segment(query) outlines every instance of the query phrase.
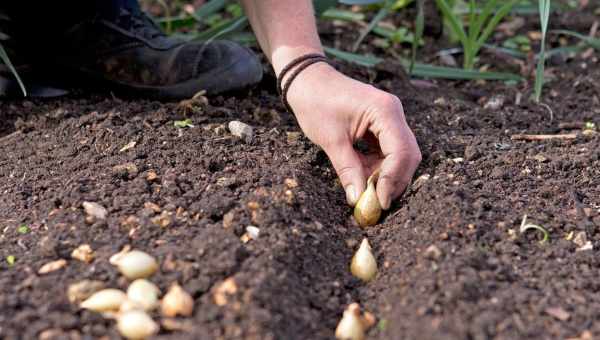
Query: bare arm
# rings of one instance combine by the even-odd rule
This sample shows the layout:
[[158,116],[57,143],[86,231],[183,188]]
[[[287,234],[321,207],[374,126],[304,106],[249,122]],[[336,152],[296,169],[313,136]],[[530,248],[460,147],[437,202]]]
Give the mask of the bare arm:
[[285,65],[294,58],[307,53],[324,53],[317,33],[312,2],[305,0],[243,0],[242,3],[262,49],[271,62],[277,75]]
[[[409,183],[421,157],[414,135],[407,125],[400,100],[395,96],[345,76],[326,63],[318,63],[310,66],[297,77],[288,93],[288,100],[302,129],[309,139],[323,148],[329,157],[345,190],[348,203],[354,205],[366,187],[366,179],[376,168],[381,170],[377,187],[377,195],[384,209],[388,209],[392,199],[400,195]],[[277,74],[292,60],[307,53],[323,53],[316,26],[311,0],[241,0],[261,47],[271,62]],[[373,152],[365,156],[352,148],[355,141],[365,137],[372,142]]]

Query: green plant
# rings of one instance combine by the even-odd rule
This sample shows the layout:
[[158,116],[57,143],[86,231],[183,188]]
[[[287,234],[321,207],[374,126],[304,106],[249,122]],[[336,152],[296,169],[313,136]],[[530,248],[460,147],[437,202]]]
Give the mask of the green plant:
[[13,255],[10,255],[6,256],[6,261],[9,266],[10,267],[11,267],[15,264],[16,260],[16,257]]
[[27,234],[30,230],[28,226],[26,225],[23,225],[19,226],[17,230],[19,232],[17,233],[23,234]]
[[422,38],[424,31],[424,0],[417,0],[417,16],[415,22],[415,31],[413,40],[412,44],[411,57],[411,64],[409,68],[409,73],[412,74],[414,69],[414,66],[416,62],[418,46]]
[[520,226],[519,232],[522,234],[526,232],[527,230],[531,229],[536,230],[542,233],[543,237],[539,242],[543,244],[549,240],[549,232],[544,228],[542,226],[527,222],[527,215],[526,213],[523,217],[522,222]]
[[456,12],[448,0],[435,0],[444,17],[447,21],[448,25],[452,32],[462,44],[464,56],[463,67],[468,70],[473,69],[479,52],[487,40],[504,17],[509,14],[511,10],[519,0],[513,0],[505,1],[498,8],[498,0],[487,0],[482,8],[478,9],[475,0],[470,0],[468,6],[467,22],[468,28],[464,26],[462,14]]
[[192,120],[188,118],[189,119],[174,121],[174,126],[177,128],[189,128],[194,127]]
[[[18,83],[24,96],[27,96],[27,92],[25,87],[18,73],[12,63],[6,51],[1,43],[0,44],[0,59],[8,68],[14,76]],[[0,33],[0,42],[5,41],[9,39],[9,36],[1,32]],[[8,18],[4,16],[0,12],[0,20],[7,20]]]
[[545,43],[547,30],[549,19],[550,12],[551,2],[550,0],[539,0],[539,11],[541,23],[542,35],[540,57],[537,64],[536,70],[535,85],[534,89],[535,93],[535,101],[540,103],[544,81],[545,57]]

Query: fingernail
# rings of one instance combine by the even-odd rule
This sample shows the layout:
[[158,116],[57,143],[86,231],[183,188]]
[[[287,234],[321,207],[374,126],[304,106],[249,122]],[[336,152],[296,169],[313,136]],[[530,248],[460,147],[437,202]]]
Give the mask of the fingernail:
[[390,208],[391,202],[390,198],[389,196],[385,196],[381,203],[382,209],[384,210],[388,210]]
[[353,206],[357,203],[359,194],[357,193],[355,188],[354,185],[350,184],[345,188],[347,201],[349,205]]

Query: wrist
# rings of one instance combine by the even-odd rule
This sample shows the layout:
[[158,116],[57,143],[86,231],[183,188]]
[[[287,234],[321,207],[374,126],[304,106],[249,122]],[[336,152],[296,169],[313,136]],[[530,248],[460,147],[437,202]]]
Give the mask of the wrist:
[[309,54],[318,54],[325,55],[323,49],[319,46],[306,46],[286,47],[288,46],[279,48],[272,53],[271,58],[271,62],[273,67],[275,71],[276,76],[280,77],[279,76],[282,70],[291,62],[299,57]]

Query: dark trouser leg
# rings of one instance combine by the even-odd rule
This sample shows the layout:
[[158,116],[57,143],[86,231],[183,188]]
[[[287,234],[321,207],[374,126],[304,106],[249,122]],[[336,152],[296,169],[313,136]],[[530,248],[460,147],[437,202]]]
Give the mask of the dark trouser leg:
[[[109,20],[116,18],[119,14],[120,8],[126,8],[130,10],[139,10],[139,5],[137,0],[72,0],[50,1],[36,1],[6,0],[0,2],[0,11],[11,19],[7,29],[15,37],[29,38],[42,37],[61,33],[82,21],[96,17],[100,17]],[[3,25],[0,24],[0,31],[3,31]]]

